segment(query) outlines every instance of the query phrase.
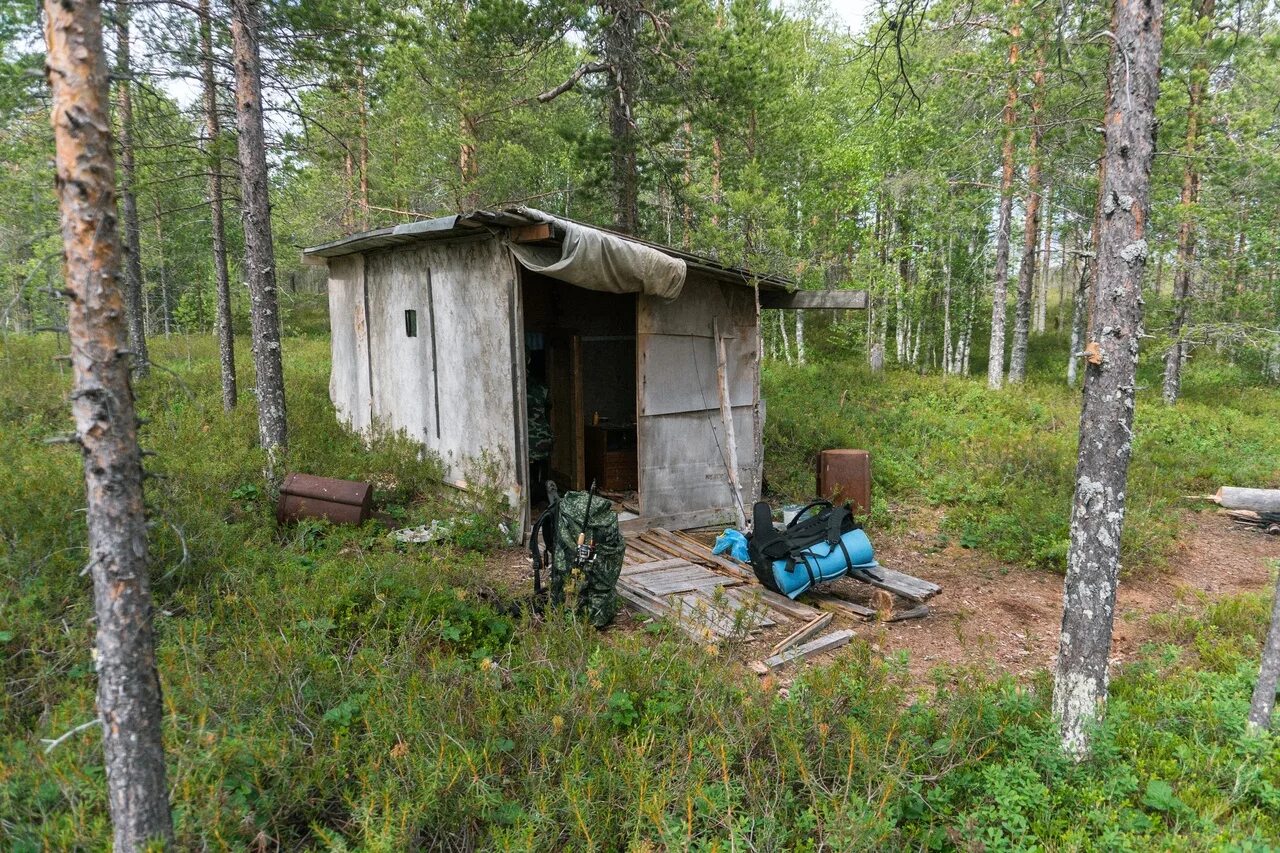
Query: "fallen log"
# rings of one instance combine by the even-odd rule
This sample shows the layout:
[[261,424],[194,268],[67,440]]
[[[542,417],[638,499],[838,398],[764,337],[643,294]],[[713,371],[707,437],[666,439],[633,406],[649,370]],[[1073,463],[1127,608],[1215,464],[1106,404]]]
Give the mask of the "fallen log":
[[1280,489],[1268,489],[1233,487],[1223,486],[1214,495],[1189,497],[1211,501],[1226,509],[1251,511],[1261,513],[1280,513]]

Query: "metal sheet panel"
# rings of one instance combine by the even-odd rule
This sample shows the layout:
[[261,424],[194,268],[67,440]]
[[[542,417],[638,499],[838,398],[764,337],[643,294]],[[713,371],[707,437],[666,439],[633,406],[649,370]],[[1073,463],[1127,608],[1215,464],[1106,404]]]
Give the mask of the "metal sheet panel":
[[[675,516],[706,510],[731,511],[735,503],[728,482],[725,436],[719,410],[641,417],[640,508],[644,517]],[[747,517],[759,490],[746,437],[752,435],[752,407],[742,406],[733,409],[734,428],[740,442],[739,479],[745,493],[743,500]]]
[[[514,263],[498,241],[484,240],[433,244],[374,254],[368,260],[374,412],[379,421],[404,431],[441,457],[449,480],[462,485],[479,472],[474,463],[487,455],[493,462],[491,473],[516,507],[522,503],[522,451],[517,414],[523,389],[523,362],[511,329],[517,312]],[[417,310],[418,335],[407,338],[404,310]]]
[[[641,395],[640,415],[658,415],[718,408],[717,360],[714,341],[711,337],[648,334],[641,337],[640,349],[646,386]],[[726,337],[726,352],[731,406],[750,406],[753,401],[753,368],[756,354],[754,341],[740,337]]]
[[339,419],[356,431],[368,431],[371,421],[370,372],[365,294],[364,256],[357,254],[333,259],[329,263],[328,297],[331,328],[331,356],[330,397],[337,411]]
[[726,443],[720,414],[712,319],[726,335],[727,367],[744,505],[754,501],[760,488],[756,455],[758,419],[754,416],[755,386],[758,374],[754,294],[751,290],[697,276],[693,271],[681,297],[671,302],[641,296],[638,324],[640,357],[638,361],[640,408],[638,430],[641,515],[648,517],[690,517],[731,509],[735,503],[729,483]]

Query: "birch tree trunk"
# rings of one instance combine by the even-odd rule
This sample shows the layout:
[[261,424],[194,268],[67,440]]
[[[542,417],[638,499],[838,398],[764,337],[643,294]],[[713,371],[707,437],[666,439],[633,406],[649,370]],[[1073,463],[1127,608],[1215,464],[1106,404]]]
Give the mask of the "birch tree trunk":
[[795,310],[795,338],[796,360],[798,364],[802,365],[806,363],[805,332],[804,310]]
[[237,392],[231,300],[225,230],[221,168],[222,162],[219,152],[221,133],[214,62],[210,0],[199,0],[203,98],[208,146],[207,157],[209,161],[209,192],[216,292],[216,329],[219,346],[221,387],[224,409],[229,412],[236,406]]
[[1050,264],[1053,228],[1052,211],[1052,185],[1046,185],[1043,206],[1043,241],[1039,264],[1040,273],[1034,314],[1033,331],[1039,334],[1045,333],[1047,316],[1047,300],[1049,292]]
[[1033,293],[1036,277],[1036,256],[1039,237],[1039,210],[1041,199],[1041,160],[1039,149],[1043,134],[1040,116],[1043,101],[1045,56],[1043,47],[1038,47],[1036,53],[1036,70],[1033,77],[1034,89],[1030,110],[1031,135],[1029,144],[1028,189],[1025,209],[1023,254],[1020,264],[1013,339],[1011,348],[1008,380],[1012,385],[1025,382],[1029,334],[1031,323]]
[[[1013,198],[1015,127],[1018,96],[1016,74],[1019,52],[1018,38],[1021,34],[1021,28],[1016,19],[1011,29],[1012,41],[1009,52],[1010,78],[1003,115],[1004,133],[995,265],[992,299],[992,315],[988,370],[988,388],[995,390],[1003,386],[1009,252]],[[1012,0],[1013,15],[1017,15],[1021,0]]]
[[151,842],[172,843],[162,736],[162,702],[154,649],[141,462],[126,346],[125,306],[119,284],[120,260],[114,164],[111,151],[108,70],[103,50],[101,9],[97,1],[46,0],[44,11],[48,78],[52,93],[52,122],[55,138],[57,183],[64,248],[64,278],[69,297],[68,326],[74,381],[72,409],[84,463],[90,572],[94,588],[99,713],[101,720],[108,798],[116,851],[138,851]]
[[[1184,170],[1180,204],[1180,220],[1173,291],[1174,313],[1170,330],[1172,342],[1166,353],[1162,395],[1167,406],[1175,404],[1180,393],[1181,371],[1187,350],[1183,335],[1188,315],[1197,247],[1196,238],[1195,206],[1198,202],[1200,182],[1198,162],[1200,112],[1205,95],[1208,73],[1204,39],[1208,39],[1207,28],[1200,44],[1201,52],[1192,71],[1188,92],[1187,127],[1184,145]],[[1215,0],[1200,0],[1197,21],[1213,17]]]
[[1091,729],[1100,719],[1107,697],[1111,643],[1132,436],[1137,362],[1142,325],[1142,286],[1147,250],[1144,227],[1149,217],[1150,172],[1156,133],[1155,109],[1159,86],[1162,22],[1162,0],[1115,0],[1111,31],[1115,37],[1108,70],[1108,103],[1105,121],[1105,176],[1097,283],[1083,395],[1075,495],[1073,501],[1063,614],[1053,700],[1064,750],[1078,760],[1089,753]]
[[125,262],[124,295],[130,345],[133,356],[133,371],[135,376],[144,377],[149,374],[149,352],[146,337],[146,315],[140,245],[140,229],[134,188],[136,181],[133,134],[134,128],[131,91],[132,79],[130,45],[129,5],[118,0],[113,5],[117,45],[116,58],[117,87],[116,98],[121,163],[120,190],[125,231]]
[[269,479],[274,478],[277,456],[287,450],[287,427],[276,282],[261,92],[258,12],[254,0],[231,0],[231,29],[235,75],[236,105],[245,250],[245,270],[251,299],[251,322],[256,379],[260,441],[268,457]]
[[1247,725],[1248,730],[1252,735],[1270,729],[1278,682],[1280,682],[1280,576],[1278,576],[1273,602],[1273,606],[1269,630],[1262,653],[1258,680],[1253,691]]

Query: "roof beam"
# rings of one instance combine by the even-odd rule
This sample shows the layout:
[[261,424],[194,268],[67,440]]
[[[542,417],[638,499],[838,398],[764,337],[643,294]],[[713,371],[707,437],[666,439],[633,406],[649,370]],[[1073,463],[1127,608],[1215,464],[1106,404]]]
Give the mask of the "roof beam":
[[792,309],[848,309],[859,310],[868,308],[868,296],[866,290],[838,290],[775,292],[761,290],[760,295],[761,308]]

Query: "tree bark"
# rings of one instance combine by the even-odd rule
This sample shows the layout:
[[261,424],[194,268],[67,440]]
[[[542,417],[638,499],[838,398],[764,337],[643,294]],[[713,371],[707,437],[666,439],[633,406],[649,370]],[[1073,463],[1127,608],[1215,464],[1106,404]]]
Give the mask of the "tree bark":
[[638,59],[636,52],[636,42],[640,13],[629,6],[629,0],[622,0],[605,6],[614,19],[605,30],[603,42],[610,87],[608,121],[612,143],[611,165],[615,202],[614,228],[623,234],[636,234],[639,227],[638,199],[639,191],[633,103],[637,85]]
[[[1205,95],[1208,71],[1205,40],[1209,38],[1207,28],[1200,44],[1200,54],[1192,70],[1188,90],[1187,127],[1184,146],[1184,169],[1180,205],[1180,220],[1173,291],[1174,310],[1170,330],[1172,342],[1165,355],[1165,366],[1162,391],[1163,400],[1168,405],[1175,404],[1180,393],[1181,371],[1187,350],[1183,335],[1188,315],[1197,247],[1196,238],[1195,206],[1198,202],[1200,182],[1198,161],[1200,113]],[[1197,12],[1197,25],[1204,19],[1213,17],[1215,0],[1200,0]]]
[[1039,264],[1040,275],[1034,315],[1033,331],[1039,334],[1045,333],[1047,317],[1047,300],[1049,292],[1050,266],[1053,227],[1052,208],[1052,185],[1046,185],[1043,206],[1043,241]]
[[1034,90],[1030,110],[1031,134],[1028,155],[1028,189],[1025,209],[1023,254],[1020,265],[1015,317],[1015,325],[1010,357],[1008,380],[1012,385],[1025,382],[1028,344],[1032,315],[1033,290],[1036,279],[1037,245],[1039,237],[1039,211],[1041,200],[1041,159],[1039,150],[1043,135],[1040,113],[1043,101],[1045,56],[1043,46],[1036,50],[1036,69],[1033,79]]
[[277,456],[287,450],[287,426],[278,307],[261,92],[258,12],[254,0],[231,0],[231,32],[232,36],[245,251],[245,270],[251,299],[251,324],[255,367],[260,442],[267,454],[269,479],[275,477]]
[[224,410],[231,411],[237,403],[237,385],[235,363],[233,326],[224,216],[221,167],[222,163],[218,148],[221,132],[217,100],[217,85],[214,62],[210,0],[200,0],[199,4],[202,65],[203,102],[208,141],[209,179],[209,192],[214,263],[217,295],[216,329],[219,346],[221,387]]
[[163,249],[165,244],[162,222],[162,213],[159,196],[153,194],[155,220],[154,220],[157,249],[156,255],[159,270],[161,305],[161,316],[163,333],[167,339],[171,334],[171,320],[172,312],[166,263]]
[[[1018,93],[1016,81],[1016,71],[1019,53],[1018,39],[1021,34],[1021,26],[1016,21],[1011,28],[1012,41],[1009,52],[1010,78],[1003,115],[1004,132],[999,211],[993,291],[992,319],[988,369],[988,387],[994,390],[1002,388],[1004,377],[1004,357],[1010,232],[1012,219],[1015,133]],[[1014,16],[1018,14],[1019,0],[1011,2]]]
[[1280,576],[1278,576],[1273,601],[1273,607],[1268,634],[1262,653],[1258,680],[1253,691],[1247,725],[1248,733],[1255,734],[1270,729],[1278,682],[1280,682]]
[[154,647],[141,461],[126,345],[125,305],[119,284],[120,252],[108,107],[108,70],[103,50],[101,10],[97,1],[46,0],[45,6],[48,80],[50,85],[66,289],[69,297],[68,326],[74,381],[71,406],[84,459],[90,573],[94,584],[99,714],[101,718],[108,796],[116,851],[136,851],[153,842],[171,844],[173,833],[168,801],[162,737],[163,710]]
[[1086,362],[1075,493],[1072,510],[1062,626],[1056,670],[1053,704],[1065,752],[1079,760],[1089,753],[1091,729],[1099,720],[1107,697],[1110,651],[1125,506],[1127,470],[1131,455],[1137,360],[1142,329],[1142,287],[1147,251],[1145,228],[1149,213],[1150,172],[1156,133],[1155,106],[1158,97],[1162,32],[1162,0],[1115,0],[1111,30],[1114,40],[1108,72],[1108,103],[1105,121],[1105,184],[1097,285],[1094,294],[1095,321],[1087,349],[1094,353]]
[[125,264],[124,289],[130,348],[133,353],[133,371],[135,376],[144,377],[149,374],[149,352],[146,337],[146,312],[144,304],[144,284],[141,266],[140,229],[134,188],[136,181],[133,134],[134,126],[131,91],[131,72],[129,7],[126,3],[116,0],[113,6],[117,44],[116,58],[117,88],[116,92],[121,166],[120,185],[125,231]]

